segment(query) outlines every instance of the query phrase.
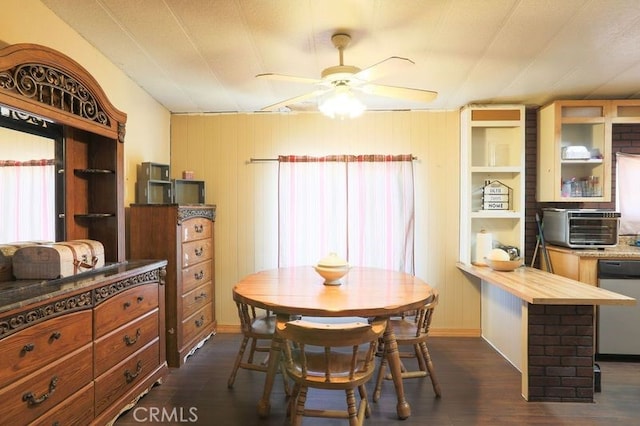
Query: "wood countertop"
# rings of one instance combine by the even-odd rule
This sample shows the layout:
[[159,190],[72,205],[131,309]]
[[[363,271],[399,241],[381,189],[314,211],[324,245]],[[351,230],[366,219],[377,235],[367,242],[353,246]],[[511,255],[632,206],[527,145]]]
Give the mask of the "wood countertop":
[[495,271],[486,266],[476,266],[458,262],[457,267],[463,271],[499,287],[519,298],[531,304],[560,305],[636,305],[636,299],[577,281],[533,268],[524,266],[509,272],[503,272]]

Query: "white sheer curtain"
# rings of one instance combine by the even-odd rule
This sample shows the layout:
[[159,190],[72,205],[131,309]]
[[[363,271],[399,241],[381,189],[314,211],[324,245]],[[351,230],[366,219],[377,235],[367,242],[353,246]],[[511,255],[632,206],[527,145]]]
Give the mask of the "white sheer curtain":
[[634,235],[640,232],[640,197],[638,197],[638,191],[637,186],[640,181],[640,155],[629,154],[618,152],[616,155],[617,188],[616,189],[616,209],[621,213],[620,228],[619,234],[624,235]]
[[410,273],[414,273],[413,249],[414,245],[414,196],[413,163],[410,155],[406,156],[360,156],[348,163],[348,199],[349,260],[353,265],[377,267]]
[[362,156],[329,156],[325,157],[283,156],[279,158],[279,266],[311,265],[333,251],[345,259],[353,266],[377,267],[414,273],[414,209],[413,164],[411,155],[366,155]]
[[34,160],[20,162],[0,159],[0,242],[9,242],[39,240],[55,241],[55,171],[54,160]]
[[346,163],[343,156],[322,157],[280,156],[279,164],[279,266],[313,265],[328,253],[334,252],[345,258],[347,253],[347,185]]

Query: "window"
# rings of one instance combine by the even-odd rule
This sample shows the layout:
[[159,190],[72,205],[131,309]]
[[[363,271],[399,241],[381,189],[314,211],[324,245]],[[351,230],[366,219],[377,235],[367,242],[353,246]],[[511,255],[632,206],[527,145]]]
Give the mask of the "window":
[[640,232],[640,197],[637,196],[637,183],[640,182],[640,155],[636,155],[618,152],[616,155],[616,165],[617,175],[616,180],[617,184],[616,193],[616,209],[621,213],[620,228],[619,234],[623,235],[634,235]]
[[317,157],[299,156],[280,156],[279,164],[279,266],[312,265],[329,253],[334,252],[354,266],[376,267],[414,273],[414,196],[412,155],[362,155]]

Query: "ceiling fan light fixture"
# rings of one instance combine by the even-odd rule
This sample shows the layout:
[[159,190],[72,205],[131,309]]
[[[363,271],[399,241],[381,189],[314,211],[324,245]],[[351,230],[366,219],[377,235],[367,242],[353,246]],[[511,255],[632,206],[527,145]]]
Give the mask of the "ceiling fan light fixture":
[[319,105],[319,110],[325,115],[331,118],[338,118],[342,119],[347,118],[355,118],[363,114],[366,109],[366,107],[351,91],[348,86],[338,85],[335,90],[335,92],[321,101]]

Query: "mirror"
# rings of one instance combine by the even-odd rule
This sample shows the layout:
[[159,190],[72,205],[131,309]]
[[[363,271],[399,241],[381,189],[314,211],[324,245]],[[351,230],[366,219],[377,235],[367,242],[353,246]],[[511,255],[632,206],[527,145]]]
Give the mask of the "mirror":
[[[18,43],[0,49],[0,105],[7,112],[0,116],[1,126],[54,139],[55,189],[55,213],[56,241],[92,239],[103,243],[106,262],[126,262],[124,188],[124,140],[126,132],[126,114],[113,106],[94,77],[73,59],[49,47],[28,43]],[[15,225],[0,217],[0,224]]]
[[63,199],[64,189],[64,181],[60,172],[63,162],[63,147],[62,128],[50,122],[8,108],[0,105],[0,183],[0,218],[0,244],[18,241],[57,241],[64,238],[64,222],[60,214],[64,211]]

